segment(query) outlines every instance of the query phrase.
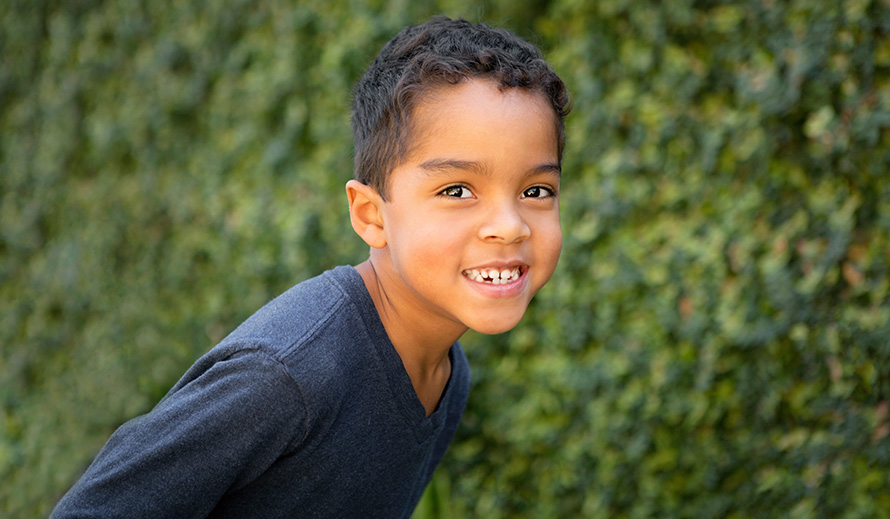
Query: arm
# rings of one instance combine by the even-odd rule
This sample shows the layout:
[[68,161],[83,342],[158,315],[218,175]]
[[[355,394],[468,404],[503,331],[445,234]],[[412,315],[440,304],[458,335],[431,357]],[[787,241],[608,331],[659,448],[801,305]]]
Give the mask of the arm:
[[306,413],[298,388],[281,364],[261,353],[247,352],[215,362],[197,376],[166,396],[150,413],[126,423],[115,432],[84,475],[60,501],[51,517],[55,519],[84,517],[175,518],[206,517],[227,490],[240,488],[261,474],[286,450],[305,433]]

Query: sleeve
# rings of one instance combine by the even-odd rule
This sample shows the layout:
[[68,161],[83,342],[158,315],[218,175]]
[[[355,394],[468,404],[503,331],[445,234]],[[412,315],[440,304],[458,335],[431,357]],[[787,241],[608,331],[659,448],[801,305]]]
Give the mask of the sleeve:
[[258,352],[248,352],[216,362],[167,395],[150,413],[127,422],[114,433],[83,476],[60,501],[52,514],[51,519],[124,517],[133,518],[191,518],[206,517],[227,490],[236,490],[259,476],[280,456],[306,434],[306,408],[298,386],[280,362]]

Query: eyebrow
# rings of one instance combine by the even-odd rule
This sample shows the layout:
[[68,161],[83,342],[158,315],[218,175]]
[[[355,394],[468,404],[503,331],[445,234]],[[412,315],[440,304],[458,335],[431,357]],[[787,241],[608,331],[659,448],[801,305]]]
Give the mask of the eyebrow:
[[[449,171],[456,170],[462,170],[469,171],[484,176],[489,176],[490,172],[483,164],[478,162],[449,159],[431,159],[420,164],[420,168],[424,170],[432,176]],[[542,173],[551,173],[561,178],[561,167],[556,163],[546,163],[535,166],[526,172],[526,176],[530,176]]]

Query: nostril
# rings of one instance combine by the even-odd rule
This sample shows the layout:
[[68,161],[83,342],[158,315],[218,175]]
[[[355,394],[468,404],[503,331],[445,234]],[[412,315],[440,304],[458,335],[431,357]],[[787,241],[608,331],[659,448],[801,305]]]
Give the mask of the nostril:
[[524,240],[530,236],[530,228],[521,214],[513,207],[492,213],[490,217],[486,219],[480,229],[480,238],[489,241],[495,241],[509,243]]

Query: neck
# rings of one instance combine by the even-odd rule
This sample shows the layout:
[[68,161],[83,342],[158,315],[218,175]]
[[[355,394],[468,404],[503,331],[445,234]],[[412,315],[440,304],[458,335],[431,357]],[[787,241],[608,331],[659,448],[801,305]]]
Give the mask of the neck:
[[390,340],[400,357],[417,395],[429,416],[435,408],[450,376],[451,366],[449,355],[450,348],[467,329],[462,324],[442,319],[428,319],[402,303],[404,299],[399,297],[398,291],[375,267],[374,260],[370,259],[355,267],[363,279]]

